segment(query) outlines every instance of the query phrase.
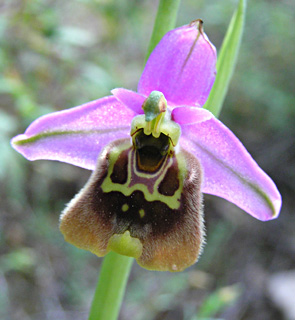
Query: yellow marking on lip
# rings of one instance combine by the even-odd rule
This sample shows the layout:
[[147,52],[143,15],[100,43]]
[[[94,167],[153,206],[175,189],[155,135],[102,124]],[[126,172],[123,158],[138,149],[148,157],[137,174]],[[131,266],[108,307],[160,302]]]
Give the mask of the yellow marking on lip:
[[144,209],[140,209],[139,212],[140,217],[143,218],[145,216],[145,212]]
[[123,205],[121,209],[124,213],[125,212],[128,211],[129,207],[130,206],[126,203],[124,204]]
[[[130,196],[134,191],[139,191],[143,192],[146,201],[152,202],[153,201],[160,201],[166,204],[169,208],[173,209],[179,209],[181,204],[180,200],[183,189],[183,182],[185,178],[187,173],[186,168],[186,164],[184,156],[180,153],[173,155],[177,158],[179,173],[178,171],[179,187],[175,192],[173,196],[167,196],[159,193],[158,188],[160,184],[163,180],[168,169],[172,164],[172,159],[169,159],[165,168],[161,168],[159,176],[154,183],[152,192],[149,191],[147,186],[143,183],[137,183],[131,186],[131,171],[139,177],[151,179],[151,175],[146,173],[138,172],[132,165],[131,157],[133,152],[130,147],[130,143],[124,143],[123,145],[117,146],[110,151],[109,158],[109,164],[108,173],[101,186],[102,190],[106,193],[116,191],[121,193],[126,196]],[[114,166],[118,158],[121,153],[130,148],[128,156],[128,175],[127,180],[125,184],[121,184],[112,182],[110,177],[113,171]]]

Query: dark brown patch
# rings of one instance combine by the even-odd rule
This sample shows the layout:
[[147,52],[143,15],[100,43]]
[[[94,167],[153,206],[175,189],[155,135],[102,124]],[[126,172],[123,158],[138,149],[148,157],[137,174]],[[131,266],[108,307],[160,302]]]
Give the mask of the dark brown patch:
[[176,191],[178,190],[179,186],[179,180],[178,176],[179,172],[178,166],[176,158],[174,158],[173,161],[172,166],[168,169],[164,178],[160,184],[158,188],[159,193],[168,196],[173,196]]
[[[96,193],[91,197],[90,201],[91,209],[99,214],[104,223],[107,224],[111,221],[115,221],[114,229],[114,233],[122,233],[129,230],[132,237],[135,237],[143,241],[149,236],[156,237],[160,237],[165,233],[172,232],[175,226],[182,223],[183,215],[183,208],[181,207],[177,210],[173,210],[164,203],[160,201],[154,201],[150,202],[145,200],[144,195],[141,191],[135,191],[128,197],[119,192],[114,192],[104,193],[99,186],[99,182],[96,188]],[[122,208],[126,203],[129,209],[123,212]],[[144,210],[145,214],[142,218],[139,210]],[[147,234],[147,230],[149,230],[149,234]]]
[[120,154],[117,160],[114,165],[112,174],[111,174],[110,178],[113,183],[124,184],[126,183],[128,176],[128,153],[130,149],[127,149]]

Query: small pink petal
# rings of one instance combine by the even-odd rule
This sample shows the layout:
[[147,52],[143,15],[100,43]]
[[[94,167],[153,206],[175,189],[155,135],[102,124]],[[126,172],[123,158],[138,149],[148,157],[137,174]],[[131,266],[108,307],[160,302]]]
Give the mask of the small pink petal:
[[184,107],[177,107],[172,110],[172,120],[173,120],[182,126],[183,125],[187,125],[192,124],[196,125],[196,124],[201,122],[206,121],[214,117],[212,113],[205,109],[186,106],[182,106]]
[[147,97],[144,96],[136,92],[122,88],[116,88],[111,91],[114,96],[122,103],[129,108],[138,114],[143,114],[144,112],[142,108],[142,106]]

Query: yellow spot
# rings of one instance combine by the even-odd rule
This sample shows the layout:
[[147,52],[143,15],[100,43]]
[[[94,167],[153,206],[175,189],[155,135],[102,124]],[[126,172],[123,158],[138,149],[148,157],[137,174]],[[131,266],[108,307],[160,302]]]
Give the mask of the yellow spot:
[[143,218],[145,214],[145,213],[144,209],[140,209],[139,212],[140,217]]
[[123,208],[121,208],[123,212],[125,212],[129,209],[129,205],[126,203],[121,207]]
[[123,255],[136,258],[136,259],[140,257],[141,256],[143,247],[141,241],[137,238],[131,237],[129,231],[125,231],[125,233],[123,234],[114,234],[110,239],[108,243],[108,249],[117,253]]

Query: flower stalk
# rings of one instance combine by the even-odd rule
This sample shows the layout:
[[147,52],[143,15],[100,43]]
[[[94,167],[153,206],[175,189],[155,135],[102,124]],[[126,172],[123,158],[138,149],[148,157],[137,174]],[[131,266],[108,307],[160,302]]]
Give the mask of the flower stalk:
[[216,79],[213,86],[207,101],[204,107],[214,114],[217,118],[221,111],[223,103],[225,99],[229,86],[234,70],[237,60],[244,28],[246,11],[247,0],[239,0],[238,6],[232,17],[220,50],[219,55],[217,62],[217,72]]
[[89,316],[89,320],[104,320],[106,319],[113,320],[117,319],[124,294],[129,274],[132,266],[133,258],[121,255],[111,251],[104,259],[100,273]]
[[178,10],[181,0],[160,0],[159,2],[157,14],[152,34],[146,56],[145,62],[147,61],[151,53],[159,42],[167,32],[171,30],[175,27]]

